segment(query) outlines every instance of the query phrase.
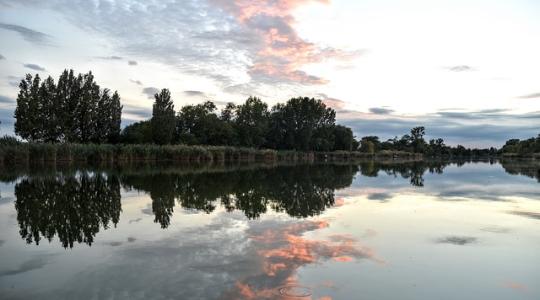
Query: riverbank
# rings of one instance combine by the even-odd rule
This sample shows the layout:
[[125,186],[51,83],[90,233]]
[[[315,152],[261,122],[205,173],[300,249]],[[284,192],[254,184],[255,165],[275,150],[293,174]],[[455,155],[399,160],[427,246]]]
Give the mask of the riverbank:
[[392,151],[387,151],[371,154],[353,151],[317,152],[287,151],[216,146],[158,145],[130,145],[90,144],[59,144],[27,143],[14,143],[6,145],[0,145],[0,165],[5,166],[31,164],[123,164],[153,162],[170,162],[187,163],[212,162],[317,162],[321,161],[334,162],[344,162],[365,159],[422,159],[422,154],[412,153]]

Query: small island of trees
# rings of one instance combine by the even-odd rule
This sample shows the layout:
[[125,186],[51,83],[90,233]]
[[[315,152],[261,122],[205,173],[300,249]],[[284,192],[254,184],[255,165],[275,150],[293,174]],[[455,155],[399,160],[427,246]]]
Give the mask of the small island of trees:
[[[328,158],[328,153],[338,153],[347,159],[383,156],[420,157],[493,157],[499,155],[534,156],[540,152],[540,136],[523,141],[511,139],[500,149],[469,149],[459,145],[455,147],[447,146],[442,138],[425,140],[425,128],[421,126],[411,129],[409,133],[383,142],[376,136],[366,136],[357,140],[350,128],[336,123],[336,112],[321,100],[305,97],[297,97],[270,107],[257,97],[250,97],[242,104],[229,103],[220,111],[212,101],[182,107],[176,112],[169,89],[163,89],[155,94],[151,119],[130,124],[121,130],[122,108],[120,94],[98,86],[91,72],[75,75],[73,70],[64,70],[56,83],[51,76],[42,81],[39,75],[28,74],[20,83],[15,112],[15,134],[30,143],[23,143],[13,137],[3,137],[0,142],[0,162],[9,161],[57,160],[101,160],[116,161],[124,159],[133,160],[179,160],[192,158],[225,160],[242,157],[279,159],[287,157]],[[310,154],[306,155],[290,154],[291,152]]]

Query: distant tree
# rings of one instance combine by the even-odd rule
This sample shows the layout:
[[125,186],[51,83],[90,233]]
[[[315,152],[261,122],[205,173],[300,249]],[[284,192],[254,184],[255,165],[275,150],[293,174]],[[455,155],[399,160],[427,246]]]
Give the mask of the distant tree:
[[151,122],[148,120],[146,121],[142,121],[131,124],[125,127],[122,131],[120,137],[120,142],[127,144],[149,144],[153,142]]
[[171,99],[169,89],[162,89],[161,92],[154,95],[155,101],[153,106],[153,110],[151,122],[153,141],[157,144],[163,145],[164,144],[170,144],[173,140],[175,129],[176,122],[175,118],[174,105]]
[[360,142],[360,151],[363,152],[372,154],[376,152],[381,148],[381,144],[378,136],[366,136],[362,138]]
[[425,149],[426,143],[423,137],[424,137],[425,133],[425,128],[422,126],[418,127],[416,127],[412,129],[411,128],[411,133],[410,137],[411,145],[413,149],[414,152],[419,153],[423,153]]

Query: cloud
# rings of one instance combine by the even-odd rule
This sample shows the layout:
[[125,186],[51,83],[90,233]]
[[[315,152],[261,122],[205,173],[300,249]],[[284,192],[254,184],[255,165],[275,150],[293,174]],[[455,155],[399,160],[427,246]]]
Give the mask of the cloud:
[[5,58],[1,53],[0,56],[0,60],[4,60]]
[[142,82],[138,80],[130,79],[129,81],[138,85],[143,85],[143,83]]
[[154,96],[155,94],[160,92],[160,90],[158,88],[154,87],[145,87],[144,89],[143,87],[142,93],[147,95],[149,99],[154,99]]
[[377,108],[373,107],[375,108],[370,108],[369,111],[370,112],[374,114],[381,115],[386,115],[390,114],[394,112],[394,110],[382,107],[383,108]]
[[0,104],[14,104],[15,102],[15,100],[14,100],[10,97],[5,96],[1,95],[0,96]]
[[527,99],[540,98],[540,93],[534,93],[530,94],[524,95],[517,97],[523,99]]
[[524,211],[511,211],[510,214],[512,214],[529,218],[540,220],[540,213],[536,212]]
[[[127,105],[124,105],[123,110],[122,109],[123,114],[132,115],[139,119],[147,119],[151,117],[152,113],[152,112],[151,108],[140,107]],[[152,97],[153,99],[153,95],[152,93]]]
[[470,66],[466,65],[457,65],[455,66],[447,67],[446,69],[453,72],[465,72],[474,71],[475,69]]
[[301,68],[309,64],[319,63],[329,59],[335,59],[343,61],[349,61],[362,54],[357,51],[346,51],[329,47],[322,47],[301,38],[294,28],[295,19],[292,13],[295,8],[310,2],[315,2],[327,4],[329,0],[287,0],[265,1],[253,1],[239,0],[235,1],[219,0],[210,0],[215,4],[233,16],[241,27],[250,30],[260,37],[259,45],[255,53],[252,53],[253,64],[248,67],[248,73],[257,80],[274,83],[279,82],[290,82],[311,85],[326,84],[328,80],[305,72]]
[[23,66],[30,69],[38,71],[45,71],[47,70],[43,67],[39,65],[35,64],[24,64]]
[[0,277],[17,275],[23,273],[28,272],[42,268],[49,263],[51,255],[47,255],[43,255],[37,256],[28,260],[21,264],[18,268],[9,270],[5,270],[0,272]]
[[100,56],[95,58],[106,60],[122,60],[123,58],[119,56]]
[[346,106],[347,102],[344,101],[336,98],[330,97],[327,95],[323,93],[319,93],[318,95],[317,93],[317,98],[321,98],[321,99],[325,105],[332,108],[336,110],[340,110],[344,108]]
[[50,36],[44,33],[30,29],[26,27],[12,24],[0,23],[0,29],[3,29],[15,32],[22,36],[26,41],[30,42],[35,44],[46,45],[50,44]]
[[441,238],[436,241],[437,243],[441,243],[457,245],[461,246],[477,242],[477,238],[473,237],[459,236],[449,236],[447,237]]
[[188,90],[183,92],[185,95],[193,97],[206,97],[205,93],[201,91],[192,90]]
[[[265,85],[283,84],[292,89],[299,84],[311,85],[328,83],[328,80],[318,75],[306,72],[306,66],[323,62],[327,60],[335,60],[345,64],[362,54],[361,50],[343,50],[324,45],[315,44],[300,37],[295,28],[294,10],[310,3],[329,3],[329,0],[278,0],[274,1],[220,0],[198,1],[172,0],[161,3],[142,1],[134,1],[121,4],[113,1],[53,0],[45,1],[21,0],[13,5],[50,9],[64,16],[67,21],[83,30],[102,35],[112,42],[120,52],[169,65],[183,73],[206,77],[215,81],[224,88],[249,83],[261,83]],[[256,93],[251,89],[250,94]],[[125,24],[130,24],[128,29]]]
[[367,196],[367,199],[372,200],[377,200],[381,202],[388,202],[389,199],[393,198],[393,195],[390,193],[372,193]]
[[[23,298],[36,298],[38,293],[41,298],[84,298],[89,294],[98,295],[102,298],[136,298],[141,295],[150,295],[157,299],[249,299],[248,295],[254,295],[251,299],[265,299],[264,295],[275,298],[275,292],[286,285],[299,285],[299,269],[312,266],[317,267],[326,262],[343,261],[339,264],[347,264],[349,260],[384,263],[373,249],[364,245],[353,237],[346,235],[335,235],[320,239],[318,232],[330,226],[325,220],[309,220],[277,219],[248,222],[241,213],[220,213],[213,216],[208,224],[186,228],[173,232],[166,237],[157,237],[151,240],[141,239],[127,247],[110,247],[110,260],[115,264],[95,264],[77,272],[61,288],[44,291],[35,291],[35,295],[29,295]],[[157,277],[166,279],[157,281],[151,279]]]
[[525,139],[538,135],[538,128],[540,128],[540,112],[533,112],[520,114],[506,113],[500,109],[492,109],[476,111],[440,111],[436,113],[411,116],[387,115],[382,115],[342,110],[337,116],[338,123],[351,127],[356,136],[377,135],[383,140],[408,133],[411,128],[418,126],[426,126],[426,139],[443,137],[448,145],[454,145],[461,144],[466,146],[479,147],[502,146],[509,138],[516,138]]
[[128,63],[128,65],[133,66],[138,65],[137,61],[131,60],[129,60]]

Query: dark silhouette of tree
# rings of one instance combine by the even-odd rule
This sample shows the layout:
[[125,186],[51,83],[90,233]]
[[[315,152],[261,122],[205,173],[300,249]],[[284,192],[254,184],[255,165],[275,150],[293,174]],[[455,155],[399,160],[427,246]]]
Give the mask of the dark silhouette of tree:
[[265,144],[269,121],[269,113],[267,104],[263,102],[258,98],[254,97],[249,97],[244,104],[237,106],[235,110],[235,128],[237,133],[238,143],[243,146],[249,147],[258,148]]
[[230,122],[226,122],[219,118],[216,113],[216,106],[210,101],[206,101],[205,103],[196,105],[189,105],[182,107],[177,117],[177,138],[180,143],[188,144],[192,145],[196,144],[211,145],[230,145],[233,139],[234,132]]
[[14,115],[16,119],[14,126],[15,133],[24,139],[31,141],[38,141],[41,137],[40,124],[39,104],[40,106],[39,99],[40,78],[37,74],[34,78],[28,73],[25,78],[19,83],[19,93],[16,101],[17,105]]
[[127,144],[149,144],[153,142],[152,130],[150,121],[140,121],[129,125],[125,127],[122,131],[120,139],[121,142]]
[[176,121],[175,118],[174,105],[171,99],[169,89],[162,89],[160,93],[154,94],[155,100],[153,107],[152,117],[151,122],[153,141],[157,144],[163,145],[166,144],[170,144],[173,140],[175,129],[175,125]]
[[29,74],[21,81],[15,114],[16,121],[15,126],[15,133],[24,139],[33,142],[43,142],[54,143],[59,142],[98,143],[107,142],[114,143],[118,141],[119,137],[122,106],[120,104],[120,97],[116,91],[111,98],[108,89],[101,90],[95,81],[92,72],[75,76],[73,70],[64,70],[56,86],[52,77],[48,77],[40,84],[40,78],[38,74],[34,78]]
[[85,243],[91,246],[95,236],[101,228],[107,229],[110,223],[117,225],[121,211],[120,192],[120,183],[117,177],[112,175],[106,176],[100,173],[91,174],[83,171],[80,175],[74,175],[47,177],[32,177],[23,179],[15,185],[15,207],[17,211],[17,219],[19,223],[21,237],[28,243],[39,244],[42,238],[46,238],[50,243],[56,235],[64,248],[73,247],[75,243]]
[[292,149],[305,151],[310,149],[310,145],[314,145],[311,140],[316,131],[326,126],[331,126],[335,125],[335,111],[328,107],[320,100],[305,97],[303,98],[292,98],[285,104],[279,104],[273,107],[270,119],[270,129],[268,145],[272,148],[279,149]]

